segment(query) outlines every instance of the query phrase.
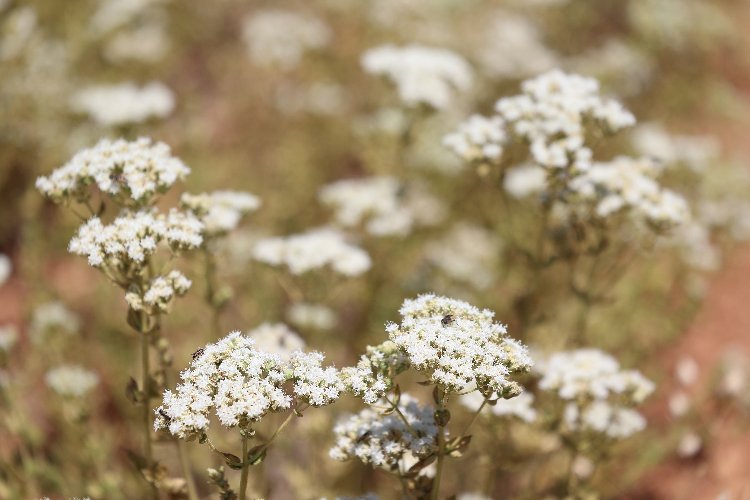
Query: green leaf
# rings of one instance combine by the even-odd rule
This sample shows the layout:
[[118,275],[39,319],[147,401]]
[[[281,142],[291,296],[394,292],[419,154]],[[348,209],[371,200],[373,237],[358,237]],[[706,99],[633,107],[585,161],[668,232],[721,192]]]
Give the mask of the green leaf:
[[231,468],[237,470],[241,470],[243,467],[243,463],[241,459],[235,455],[227,452],[222,452],[217,450],[217,453],[221,454],[224,458],[225,463]]
[[126,385],[125,392],[126,398],[134,404],[139,404],[143,402],[143,392],[139,389],[137,381],[132,377],[130,377]]
[[267,445],[259,445],[254,447],[249,450],[246,458],[248,465],[253,466],[258,465],[263,462],[266,456],[267,452]]

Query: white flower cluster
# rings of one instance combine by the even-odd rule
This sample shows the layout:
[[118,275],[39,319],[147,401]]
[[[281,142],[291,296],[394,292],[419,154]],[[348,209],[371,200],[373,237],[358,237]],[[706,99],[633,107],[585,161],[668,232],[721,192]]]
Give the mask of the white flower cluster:
[[[366,231],[374,236],[407,235],[415,225],[432,225],[440,219],[442,207],[437,200],[422,192],[405,188],[397,179],[387,176],[358,179],[351,179],[338,181],[325,186],[319,192],[319,198],[323,204],[334,208],[337,223],[345,227],[353,227],[366,222],[365,227]],[[437,217],[425,216],[427,214],[437,214]]]
[[159,193],[165,192],[177,181],[185,178],[191,170],[177,158],[172,156],[169,146],[160,142],[154,142],[148,138],[141,138],[134,141],[103,139],[92,148],[81,150],[68,163],[54,171],[48,177],[39,177],[36,182],[36,186],[42,193],[56,202],[85,199],[89,196],[88,187],[94,183],[103,192],[113,196],[124,205],[137,206],[149,203]]
[[544,191],[547,186],[547,173],[543,167],[531,164],[527,164],[510,168],[505,171],[503,182],[503,187],[508,194],[517,199],[521,199]]
[[298,275],[329,265],[335,272],[348,276],[357,276],[369,270],[371,263],[369,255],[363,250],[347,242],[343,233],[331,228],[320,228],[303,233],[282,237],[266,238],[258,241],[253,251],[253,255],[256,260],[275,266],[286,265],[292,274]]
[[496,269],[501,246],[501,241],[492,233],[480,227],[465,223],[458,223],[442,237],[427,244],[424,251],[426,259],[448,277],[457,281],[466,283],[478,289],[486,289],[494,283]]
[[10,276],[12,272],[12,263],[9,257],[4,254],[0,254],[0,287],[7,281]]
[[419,405],[418,401],[406,394],[402,394],[398,405],[401,415],[394,413],[383,415],[373,409],[366,408],[358,414],[345,417],[334,428],[336,443],[329,453],[332,459],[344,461],[356,458],[366,464],[392,471],[404,469],[404,462],[413,457],[423,457],[431,453],[435,448],[438,430],[434,417],[435,408]]
[[286,315],[289,322],[299,328],[305,329],[306,328],[317,330],[331,330],[336,324],[337,320],[335,312],[324,305],[301,302],[297,302],[292,304],[287,308]]
[[18,332],[16,328],[12,325],[4,325],[0,327],[0,351],[9,352],[11,348],[15,345],[18,339]]
[[606,435],[613,438],[621,438],[629,436],[645,427],[645,421],[641,415],[630,407],[641,403],[654,391],[654,384],[637,371],[631,370],[622,370],[617,360],[605,353],[595,349],[581,349],[555,353],[535,366],[542,375],[538,388],[555,393],[562,400],[567,402],[563,419],[568,429],[575,432],[582,431],[590,431]]
[[368,50],[363,55],[361,61],[363,67],[368,73],[385,76],[396,85],[400,99],[408,106],[427,105],[437,109],[448,107],[454,90],[465,90],[470,87],[472,80],[472,71],[466,60],[450,50],[411,45],[400,48],[392,45],[385,45]]
[[243,26],[242,35],[250,57],[257,64],[270,66],[275,65],[285,70],[293,69],[299,64],[307,51],[323,48],[329,44],[332,37],[330,29],[319,19],[303,14],[290,11],[278,10],[265,10],[256,13],[246,19]]
[[496,393],[503,397],[520,394],[520,386],[510,378],[513,374],[528,371],[532,363],[525,346],[507,336],[506,326],[493,321],[494,313],[488,310],[481,310],[465,302],[431,294],[427,294],[405,301],[400,310],[401,324],[389,323],[386,328],[390,338],[407,356],[412,366],[427,376],[433,384],[441,385],[447,392],[460,392],[477,389],[484,395]]
[[89,115],[94,121],[103,126],[118,126],[127,124],[144,122],[151,118],[163,118],[170,114],[174,107],[174,96],[171,90],[160,82],[152,82],[142,87],[130,82],[114,85],[98,85],[85,88],[77,92],[70,100],[71,109],[76,112]]
[[[258,421],[269,412],[278,412],[290,408],[296,402],[303,402],[315,406],[329,404],[337,398],[344,387],[335,368],[322,368],[323,355],[319,353],[303,353],[299,351],[292,353],[288,362],[284,362],[277,354],[266,353],[256,349],[254,340],[235,331],[214,344],[210,344],[196,352],[190,367],[180,374],[182,383],[178,385],[175,392],[168,390],[164,392],[163,404],[156,409],[155,429],[168,429],[170,433],[181,438],[204,435],[209,429],[210,411],[214,409],[220,424],[227,427],[248,426]],[[288,381],[294,382],[291,393],[284,389]]]
[[37,306],[33,311],[29,328],[29,337],[36,343],[44,342],[48,333],[53,332],[62,332],[68,334],[74,334],[79,331],[81,324],[80,318],[61,302],[57,301],[43,303]]
[[236,191],[224,190],[194,195],[185,192],[181,198],[181,205],[191,211],[200,218],[204,226],[204,235],[208,237],[222,235],[235,229],[243,216],[258,209],[262,203],[259,198],[249,193]]
[[549,70],[557,65],[557,56],[544,45],[537,27],[528,17],[504,10],[500,10],[492,14],[483,34],[483,41],[478,54],[478,58],[489,75],[500,78],[523,78]]
[[356,396],[360,396],[367,404],[373,404],[383,397],[387,391],[391,389],[394,377],[409,368],[409,361],[396,344],[389,340],[377,346],[368,346],[366,353],[361,356],[356,366],[352,367],[346,367],[342,369],[342,377],[346,390]]
[[596,216],[603,218],[627,210],[641,216],[649,223],[660,228],[670,228],[681,224],[689,218],[689,210],[685,199],[672,191],[662,188],[655,179],[658,169],[652,161],[646,158],[636,159],[625,157],[618,157],[611,161],[603,163],[593,163],[589,169],[572,179],[569,184],[569,188],[584,200],[594,202]]
[[297,333],[293,331],[286,325],[282,323],[264,323],[247,333],[247,336],[253,339],[258,350],[276,355],[285,360],[289,359],[292,353],[305,348],[305,342]]
[[65,365],[50,370],[46,373],[45,380],[46,384],[54,391],[60,395],[66,397],[83,397],[98,384],[99,378],[96,374],[79,366],[73,365]]
[[500,99],[496,104],[496,110],[507,123],[509,131],[518,138],[529,143],[531,155],[536,163],[547,168],[573,168],[578,171],[588,169],[592,154],[591,149],[585,145],[587,126],[592,121],[607,132],[612,133],[635,124],[635,117],[618,102],[599,96],[599,83],[594,79],[554,70],[522,83],[522,94]]
[[485,117],[481,115],[475,114],[459,125],[456,131],[447,135],[443,139],[443,145],[466,162],[497,162],[502,155],[504,142],[508,139],[503,119],[499,116]]
[[149,256],[155,253],[160,242],[165,241],[173,251],[193,249],[199,247],[202,242],[202,223],[194,216],[173,209],[167,214],[157,214],[154,210],[124,211],[112,222],[106,225],[97,217],[93,217],[81,226],[69,245],[69,252],[87,257],[90,265],[99,268],[107,268],[127,274],[134,266],[143,266]]
[[[497,399],[491,404],[485,405],[483,412],[485,413],[490,412],[494,415],[500,417],[514,417],[528,423],[534,422],[537,418],[537,411],[533,408],[534,398],[533,394],[529,392],[524,392],[514,397],[506,399]],[[461,404],[471,411],[474,412],[478,411],[484,400],[484,396],[476,391],[459,397]]]
[[583,432],[587,431],[606,435],[611,438],[618,439],[624,439],[646,428],[646,421],[640,413],[633,409],[616,405],[606,401],[595,400],[584,407],[571,403],[566,406],[564,414],[564,422],[569,429]]
[[676,164],[684,164],[694,171],[699,172],[705,171],[708,166],[719,156],[720,146],[716,138],[709,136],[702,136],[671,134],[658,124],[646,123],[635,128],[632,133],[632,141],[635,148],[640,154],[652,157],[662,163],[668,168]]
[[180,272],[176,270],[172,270],[165,276],[159,276],[151,280],[147,288],[140,293],[134,292],[129,292],[125,294],[125,299],[131,308],[136,311],[145,310],[151,315],[168,311],[173,299],[176,297],[185,295],[193,283]]

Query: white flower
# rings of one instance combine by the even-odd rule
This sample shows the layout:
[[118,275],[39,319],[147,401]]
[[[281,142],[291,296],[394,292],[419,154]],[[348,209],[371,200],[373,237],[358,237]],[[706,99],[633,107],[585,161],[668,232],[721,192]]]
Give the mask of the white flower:
[[424,251],[426,259],[435,266],[447,276],[457,281],[464,282],[478,289],[487,289],[494,281],[501,246],[501,242],[498,237],[483,228],[462,222],[455,225],[442,237],[427,244]]
[[500,158],[507,138],[504,121],[500,116],[486,117],[476,114],[470,116],[467,120],[459,125],[456,131],[447,135],[443,139],[443,145],[449,149],[457,156],[467,162],[497,162]]
[[0,254],[0,287],[7,281],[10,276],[12,272],[12,262],[8,256],[4,254]]
[[543,390],[556,391],[560,399],[571,400],[581,397],[604,400],[613,395],[628,395],[637,403],[641,402],[654,390],[654,384],[636,371],[622,370],[616,359],[600,350],[592,349],[580,349],[554,353],[546,359],[537,362],[536,369],[542,376],[538,387]]
[[[490,412],[496,416],[501,417],[514,417],[529,423],[535,421],[537,417],[537,411],[533,408],[534,398],[533,393],[527,392],[522,392],[521,394],[507,399],[500,398],[495,401],[494,405],[487,404],[483,410],[484,413]],[[460,396],[460,403],[473,412],[477,412],[485,398],[479,393],[476,391]]]
[[323,204],[334,208],[337,223],[345,227],[354,227],[366,222],[365,227],[368,233],[376,236],[399,235],[406,235],[417,225],[433,225],[442,219],[443,205],[418,186],[404,187],[396,178],[383,176],[359,179],[341,180],[325,186],[319,192],[319,198]]
[[338,422],[334,428],[336,443],[329,453],[332,459],[343,461],[356,458],[366,464],[392,471],[398,470],[407,456],[424,457],[433,451],[436,445],[438,427],[434,420],[435,409],[430,406],[420,406],[415,398],[403,393],[398,405],[401,415],[394,413],[383,415],[370,408],[362,410],[359,414],[345,417]]
[[286,237],[265,238],[259,241],[254,248],[253,255],[256,260],[272,265],[286,265],[292,274],[298,275],[330,265],[333,270],[346,276],[357,276],[367,271],[371,265],[370,257],[365,251],[347,242],[343,234],[335,229],[322,228]]
[[591,149],[585,145],[587,123],[593,122],[606,132],[613,132],[634,125],[635,117],[616,101],[603,98],[599,95],[599,86],[596,80],[577,75],[564,73],[558,70],[554,70],[522,83],[522,95],[500,99],[496,104],[496,110],[505,121],[510,132],[520,139],[529,143],[533,159],[540,165],[552,169],[574,167],[575,171],[587,170],[591,157]]
[[612,404],[606,401],[593,401],[581,409],[573,403],[569,403],[565,415],[565,423],[570,430],[578,432],[593,432],[603,434],[615,439],[624,439],[644,429],[646,425],[645,419],[636,411],[632,409]]
[[69,249],[71,253],[87,257],[90,265],[99,268],[105,268],[123,273],[132,272],[133,264],[142,267],[150,256],[154,254],[159,243],[163,241],[174,251],[194,249],[200,246],[202,242],[201,234],[203,227],[200,221],[193,216],[173,209],[166,215],[158,214],[153,210],[142,210],[136,212],[125,210],[110,224],[104,225],[98,217],[93,217],[81,226],[70,242]]
[[305,53],[310,50],[323,48],[329,44],[332,37],[330,29],[320,20],[311,16],[290,11],[278,10],[265,10],[256,13],[245,19],[242,30],[242,35],[250,58],[257,64],[270,66],[275,65],[287,70],[293,69],[300,63]]
[[173,270],[165,276],[159,276],[151,280],[147,288],[140,294],[133,292],[128,292],[125,297],[126,300],[132,309],[137,311],[141,310],[145,310],[152,314],[163,312],[167,312],[172,302],[175,297],[185,295],[193,283],[180,272],[176,270]]
[[256,328],[248,332],[247,335],[254,340],[255,344],[259,350],[280,356],[283,359],[289,359],[293,351],[301,350],[305,348],[305,342],[298,334],[282,323],[264,323]]
[[12,325],[4,325],[0,327],[0,351],[9,352],[11,348],[15,345],[18,339],[18,332],[16,328]]
[[[318,353],[293,352],[288,363],[283,361],[279,355],[256,350],[254,339],[244,336],[239,332],[233,332],[217,342],[206,346],[195,353],[190,366],[180,374],[181,382],[175,392],[168,390],[164,392],[163,404],[155,410],[156,418],[154,425],[155,429],[168,429],[170,433],[181,438],[185,438],[206,433],[210,423],[210,410],[214,410],[220,424],[226,427],[248,426],[258,421],[269,412],[281,412],[300,401],[314,406],[329,404],[337,398],[343,385],[335,368],[321,366],[323,356]],[[293,389],[291,393],[284,390],[288,381],[293,382]]]
[[209,236],[222,235],[235,229],[243,216],[258,209],[261,204],[260,199],[249,193],[237,191],[224,190],[194,195],[185,192],[181,198],[181,204],[199,217],[204,226],[204,235]]
[[111,62],[120,63],[127,63],[133,61],[145,63],[156,63],[165,56],[171,45],[163,23],[146,20],[144,24],[135,26],[125,31],[119,31],[107,41],[103,49],[104,56]]
[[318,304],[313,304],[297,302],[290,305],[286,311],[287,319],[294,325],[300,328],[308,328],[318,330],[329,330],[333,328],[337,321],[335,312],[326,306]]
[[590,168],[570,181],[569,188],[581,198],[594,204],[596,216],[604,218],[628,210],[639,215],[649,223],[661,229],[668,229],[681,224],[688,219],[689,213],[686,201],[680,196],[661,187],[655,179],[658,171],[653,162],[645,158],[635,159],[624,157],[618,157],[611,161],[604,163],[593,163]]
[[366,353],[361,356],[356,366],[352,367],[346,367],[342,369],[342,378],[346,390],[356,396],[360,396],[367,404],[373,404],[383,397],[387,391],[392,388],[394,377],[409,368],[409,361],[396,344],[389,340],[377,346],[368,346]]
[[141,138],[135,141],[103,139],[92,148],[81,150],[66,164],[45,177],[39,177],[36,182],[36,187],[46,196],[57,202],[72,199],[87,199],[89,186],[95,184],[99,189],[127,205],[140,205],[150,203],[156,195],[166,191],[177,181],[185,178],[191,170],[178,159],[172,156],[169,148],[166,144],[159,142],[154,143],[150,138]]
[[171,90],[161,83],[153,82],[141,87],[131,82],[120,84],[91,86],[78,91],[70,100],[71,109],[76,112],[86,114],[99,124],[105,126],[117,126],[132,123],[140,123],[152,118],[163,118],[169,115],[174,107],[174,96]]
[[79,366],[60,366],[47,372],[45,379],[47,385],[59,395],[69,397],[81,397],[85,395],[98,384],[99,378],[96,374]]
[[54,301],[41,304],[34,309],[29,328],[29,336],[36,344],[44,341],[47,333],[52,331],[70,334],[77,333],[80,328],[80,318],[60,301]]
[[544,168],[534,165],[521,165],[521,166],[510,168],[506,170],[503,182],[503,188],[514,198],[519,199],[527,197],[531,195],[543,192],[547,186],[547,174]]
[[471,85],[472,73],[469,64],[460,56],[448,50],[412,45],[401,48],[389,44],[366,51],[361,60],[363,67],[368,73],[385,76],[396,85],[400,99],[408,106],[427,105],[439,109],[445,108],[450,102],[454,90],[466,90]]
[[532,366],[525,346],[508,337],[505,325],[493,322],[494,313],[488,310],[481,310],[465,302],[429,294],[405,301],[400,310],[402,319],[400,324],[390,323],[386,328],[390,340],[406,354],[412,366],[429,378],[433,384],[441,385],[447,392],[460,392],[475,386],[484,396],[495,392],[502,396],[514,395],[520,392],[520,386],[509,378],[514,374],[526,371]]
[[719,156],[720,148],[718,142],[714,137],[702,136],[675,135],[668,132],[660,125],[652,123],[638,125],[632,132],[632,141],[635,148],[640,154],[652,157],[664,164],[667,168],[676,164],[685,164],[692,170],[698,172],[705,171],[710,164]]
[[527,17],[504,10],[499,10],[491,14],[489,21],[483,32],[483,42],[480,47],[478,57],[488,74],[495,77],[504,78],[523,78],[549,70],[555,67],[557,62],[557,55],[543,44],[541,35],[536,25]]

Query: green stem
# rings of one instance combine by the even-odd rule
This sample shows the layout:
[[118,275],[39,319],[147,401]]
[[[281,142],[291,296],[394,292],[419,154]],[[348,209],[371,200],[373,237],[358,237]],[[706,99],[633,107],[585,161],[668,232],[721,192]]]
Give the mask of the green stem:
[[[438,424],[437,440],[438,442],[437,458],[435,478],[434,477],[430,498],[433,500],[437,500],[439,497],[439,491],[443,469],[443,465],[445,456],[445,422],[441,419],[436,419]],[[438,406],[435,414],[442,414],[445,409],[445,397],[440,387],[438,385],[436,393],[437,395],[435,399]]]
[[[143,392],[143,410],[142,421],[144,436],[144,456],[149,467],[153,466],[153,459],[152,438],[151,434],[152,430],[150,403],[151,396],[150,391],[149,375],[150,371],[149,358],[149,340],[146,332],[140,332],[141,352],[141,384]],[[151,498],[158,498],[158,493],[155,484],[151,483]]]
[[465,436],[469,429],[475,422],[486,405],[488,401],[488,398],[485,398],[482,403],[478,409],[474,414],[472,418],[461,434],[461,436]]
[[246,500],[246,493],[248,480],[249,468],[249,464],[247,464],[248,444],[248,439],[244,434],[242,437],[242,453],[241,458],[242,462],[241,477],[239,491],[239,500]]

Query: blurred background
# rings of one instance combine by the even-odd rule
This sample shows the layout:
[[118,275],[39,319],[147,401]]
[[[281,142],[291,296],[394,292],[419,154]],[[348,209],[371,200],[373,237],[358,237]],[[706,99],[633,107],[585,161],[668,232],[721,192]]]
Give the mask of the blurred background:
[[[231,296],[217,321],[204,301],[205,284],[196,279],[193,289],[164,321],[163,330],[173,346],[174,374],[187,365],[196,348],[232,330],[248,331],[264,322],[290,321],[289,306],[300,298],[327,307],[318,322],[296,318],[296,327],[309,347],[322,350],[339,366],[354,363],[365,346],[383,341],[383,324],[394,319],[403,299],[427,290],[461,297],[493,310],[531,345],[562,346],[570,303],[555,296],[554,282],[547,295],[531,298],[561,321],[523,329],[524,297],[516,293],[526,278],[501,252],[502,240],[488,229],[497,206],[491,191],[440,143],[470,113],[490,113],[497,98],[517,94],[521,81],[557,67],[599,79],[604,94],[618,99],[637,116],[638,126],[613,138],[602,151],[655,157],[666,164],[665,183],[687,196],[700,224],[664,244],[665,252],[645,255],[618,286],[617,298],[591,315],[588,343],[617,354],[623,364],[636,367],[658,383],[657,393],[645,406],[650,428],[622,445],[622,457],[597,474],[604,498],[749,498],[750,411],[750,280],[750,174],[748,170],[750,107],[750,3],[743,0],[327,0],[314,1],[0,0],[0,254],[0,326],[9,344],[0,343],[0,386],[9,388],[0,408],[0,498],[139,498],[143,489],[126,453],[139,442],[123,388],[136,360],[121,293],[66,247],[79,222],[71,212],[42,199],[33,183],[102,138],[149,136],[166,143],[193,170],[181,190],[197,192],[226,188],[248,191],[262,198],[263,206],[221,244],[217,278]],[[295,233],[330,223],[331,211],[318,201],[319,188],[338,179],[390,175],[430,193],[423,210],[441,222],[400,238],[365,238],[358,241],[376,263],[366,277],[288,276],[252,260],[253,243],[262,237]],[[332,417],[321,412],[307,414],[254,475],[255,484],[273,483],[269,498],[308,498],[371,491],[394,497],[377,473],[327,459]],[[364,72],[359,59],[366,50],[384,44],[416,44],[453,50],[470,62],[474,83],[443,109],[415,121],[388,83]],[[82,400],[61,396],[46,382],[50,368],[79,364],[96,374],[98,384]],[[496,498],[525,497],[510,468],[490,472],[500,478]],[[450,480],[460,486],[478,482],[478,456],[466,456],[466,473]],[[470,279],[444,262],[470,254],[467,266],[483,263]],[[150,102],[139,115],[131,96],[135,88]],[[196,474],[212,463],[193,449]],[[200,276],[203,261],[197,256],[186,269]],[[357,402],[341,402],[335,412],[355,409]],[[176,204],[179,193],[171,192],[163,203]]]

